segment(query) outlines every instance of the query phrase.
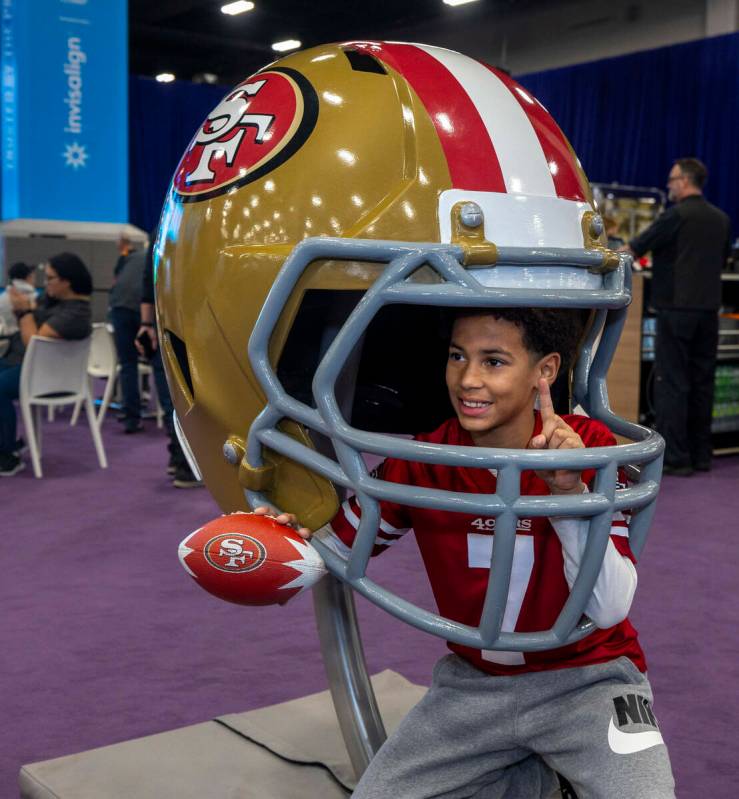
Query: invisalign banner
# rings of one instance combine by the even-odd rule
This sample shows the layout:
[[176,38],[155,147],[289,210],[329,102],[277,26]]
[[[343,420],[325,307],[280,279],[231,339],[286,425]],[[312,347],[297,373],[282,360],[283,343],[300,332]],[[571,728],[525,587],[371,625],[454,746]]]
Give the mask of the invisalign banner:
[[2,15],[1,61],[2,69],[2,219],[26,218],[110,222],[128,221],[127,0],[0,0]]

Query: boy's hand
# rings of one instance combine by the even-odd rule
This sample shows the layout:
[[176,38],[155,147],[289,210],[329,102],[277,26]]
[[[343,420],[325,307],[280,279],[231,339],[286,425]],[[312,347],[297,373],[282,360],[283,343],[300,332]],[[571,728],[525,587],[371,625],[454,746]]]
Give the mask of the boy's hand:
[[[537,435],[533,436],[528,446],[532,449],[560,449],[585,448],[580,436],[555,413],[551,397],[549,384],[545,378],[539,378],[539,389],[540,411],[542,423],[542,431]],[[537,470],[535,474],[547,483],[551,494],[579,494],[584,492],[585,487],[581,479],[581,473],[577,471],[560,470]]]
[[309,528],[298,526],[297,517],[293,514],[287,513],[277,514],[275,510],[266,506],[261,506],[254,509],[253,513],[257,515],[266,515],[272,517],[278,523],[292,528],[302,537],[308,541],[312,537],[312,532]]

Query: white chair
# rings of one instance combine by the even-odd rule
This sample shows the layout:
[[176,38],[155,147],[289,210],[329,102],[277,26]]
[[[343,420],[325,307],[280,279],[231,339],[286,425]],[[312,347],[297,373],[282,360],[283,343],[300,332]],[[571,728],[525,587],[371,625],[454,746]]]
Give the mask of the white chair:
[[98,460],[101,468],[107,468],[107,461],[94,411],[87,374],[91,337],[81,340],[66,340],[33,336],[28,344],[21,368],[19,400],[35,476],[41,479],[42,407],[56,407],[84,403],[90,429]]
[[[106,379],[104,392],[97,416],[98,427],[102,425],[109,406],[113,398],[120,372],[120,368],[111,324],[94,322],[88,367],[88,374],[91,386],[91,396],[95,396],[91,385],[94,379]],[[144,376],[148,376],[149,397],[155,401],[155,413],[158,429],[163,427],[163,414],[156,388],[151,366],[140,361],[138,365],[139,395],[144,396],[143,386]],[[70,425],[76,425],[81,407],[81,400],[76,406],[70,420]]]
[[149,363],[139,361],[138,367],[139,373],[139,385],[140,395],[143,397],[145,393],[143,387],[143,380],[144,376],[148,376],[149,407],[153,398],[154,405],[157,428],[161,429],[163,425],[164,412],[161,406],[152,367]]
[[[117,354],[111,328],[107,323],[93,323],[89,358],[87,368],[87,373],[90,386],[90,395],[94,397],[93,384],[94,379],[105,379],[105,385],[102,400],[98,410],[96,419],[99,428],[103,422],[114,393],[119,368]],[[79,400],[76,405],[70,421],[70,425],[76,425],[83,400]]]

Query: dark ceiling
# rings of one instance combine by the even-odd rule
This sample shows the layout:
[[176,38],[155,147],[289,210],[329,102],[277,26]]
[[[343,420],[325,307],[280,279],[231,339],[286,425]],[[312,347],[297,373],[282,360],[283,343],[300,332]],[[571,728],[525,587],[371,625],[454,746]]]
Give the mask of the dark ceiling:
[[154,75],[160,72],[173,72],[179,79],[194,80],[202,72],[218,75],[218,82],[232,85],[279,56],[270,48],[273,42],[289,38],[300,40],[304,48],[332,41],[362,38],[393,38],[393,32],[411,29],[420,23],[432,23],[442,29],[446,26],[474,25],[493,14],[504,12],[515,4],[518,10],[535,4],[538,0],[478,0],[465,6],[451,7],[438,0],[410,0],[378,2],[371,0],[355,0],[304,2],[300,0],[255,0],[255,10],[236,16],[226,16],[219,9],[228,0],[129,0],[130,72],[140,75]]

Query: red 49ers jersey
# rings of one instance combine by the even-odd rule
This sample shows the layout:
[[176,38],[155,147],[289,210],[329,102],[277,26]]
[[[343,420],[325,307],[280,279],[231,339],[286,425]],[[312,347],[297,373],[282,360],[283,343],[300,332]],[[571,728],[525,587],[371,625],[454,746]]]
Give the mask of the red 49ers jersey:
[[[490,560],[494,543],[495,519],[381,502],[381,523],[374,555],[394,546],[407,531],[413,528],[440,613],[447,618],[478,627],[488,583]],[[569,595],[561,542],[547,517],[519,518],[510,586],[502,629],[506,631],[527,632],[550,629]],[[588,665],[628,656],[642,672],[647,667],[632,624],[627,619],[608,629],[599,629],[575,644],[543,652],[494,652],[448,643],[449,648],[489,674],[503,675]],[[378,467],[380,479],[408,485],[441,489],[461,493],[496,493],[495,470],[453,467],[388,459]],[[588,417],[571,415],[562,417],[579,434],[586,447],[615,445],[616,441],[606,426]],[[344,545],[351,546],[359,524],[360,508],[353,497],[343,504],[330,526]],[[435,443],[475,446],[471,438],[454,417],[432,433],[417,436],[417,440]],[[625,518],[619,513],[614,519],[610,537],[618,553],[634,561],[628,542],[628,527]],[[548,486],[530,470],[521,475],[521,495],[548,495]],[[532,436],[541,431],[541,418],[536,412]],[[584,471],[582,480],[589,485],[595,474]]]

